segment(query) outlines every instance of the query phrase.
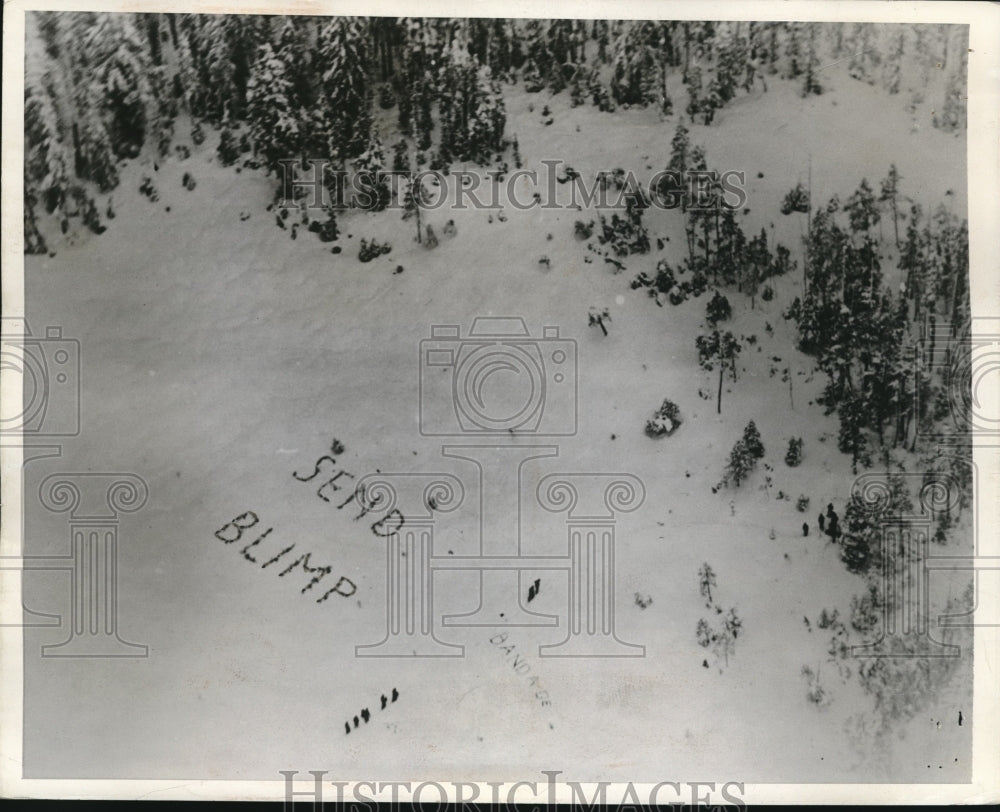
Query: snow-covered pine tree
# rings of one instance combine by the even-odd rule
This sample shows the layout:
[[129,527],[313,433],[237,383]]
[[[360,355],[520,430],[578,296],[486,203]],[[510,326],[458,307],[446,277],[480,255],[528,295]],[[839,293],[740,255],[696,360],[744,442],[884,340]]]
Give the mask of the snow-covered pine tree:
[[900,176],[894,162],[890,167],[886,178],[882,180],[880,188],[879,203],[888,203],[892,216],[895,244],[898,251],[900,246],[899,239],[899,214],[898,210],[899,198],[899,186]]
[[966,123],[966,82],[967,48],[958,46],[958,32],[951,32],[950,37],[950,62],[946,64],[947,78],[944,93],[944,97],[940,115],[934,115],[933,125],[947,132],[953,132],[963,129]]
[[25,135],[24,145],[25,149],[24,162],[25,194],[36,198],[49,214],[62,206],[67,197],[69,181],[70,157],[64,145],[64,134],[48,89],[26,86],[24,107]]
[[230,118],[227,114],[222,123],[219,142],[217,148],[217,152],[220,162],[223,166],[230,166],[235,163],[239,156],[240,152],[238,140],[234,134]]
[[736,360],[741,350],[740,344],[730,331],[723,333],[714,329],[711,333],[696,337],[696,346],[699,358],[699,364],[708,372],[718,367],[719,375],[717,405],[717,412],[721,415],[721,407],[724,371],[729,367],[735,380],[735,368]]
[[93,78],[100,88],[100,109],[107,123],[107,136],[116,157],[136,157],[141,150],[145,139],[147,120],[147,104],[153,102],[147,78],[151,66],[130,14],[100,14],[96,23],[88,32],[83,47],[89,54],[88,60],[96,69]]
[[319,99],[324,106],[327,119],[344,159],[352,159],[361,155],[371,140],[370,90],[368,76],[370,57],[365,27],[360,19],[351,17],[332,17],[321,29],[313,62],[320,78]]
[[890,94],[894,95],[900,92],[902,72],[902,65],[904,57],[906,37],[906,32],[904,26],[897,26],[890,35],[890,47],[883,65],[883,85]]
[[386,171],[385,157],[381,142],[378,137],[373,135],[366,150],[354,161],[354,166],[359,185],[363,192],[358,202],[361,208],[370,211],[383,211],[391,201],[391,192]]
[[844,207],[849,216],[850,227],[855,234],[869,231],[880,221],[880,216],[873,191],[865,178],[863,178],[858,188],[848,200]]
[[816,95],[822,93],[822,87],[818,79],[819,66],[818,47],[818,24],[814,22],[805,23],[804,65],[803,96]]
[[247,91],[249,131],[254,144],[255,153],[261,155],[268,170],[278,173],[280,159],[299,156],[300,136],[298,117],[290,102],[291,84],[285,63],[278,57],[270,43],[265,42],[259,49],[257,58],[252,67]]
[[762,443],[761,436],[753,420],[750,420],[744,430],[742,441],[748,453],[755,459],[762,459],[765,453],[765,449]]
[[669,106],[669,97],[666,90],[667,67],[662,49],[663,38],[659,22],[640,21],[629,25],[623,35],[615,41],[612,56],[612,74],[610,86],[611,95],[617,103],[644,106],[657,103],[663,111]]
[[855,23],[852,27],[848,45],[852,54],[848,67],[849,74],[852,78],[872,84],[876,81],[874,73],[880,62],[877,51],[875,28],[872,23]]

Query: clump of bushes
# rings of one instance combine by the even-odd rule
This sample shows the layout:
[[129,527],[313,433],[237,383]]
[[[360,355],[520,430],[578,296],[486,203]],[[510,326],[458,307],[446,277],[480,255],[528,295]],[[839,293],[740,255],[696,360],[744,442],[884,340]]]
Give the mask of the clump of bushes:
[[669,399],[665,399],[660,407],[646,423],[644,432],[651,437],[671,436],[682,424],[679,407]]
[[794,438],[789,438],[787,450],[785,456],[785,462],[790,467],[796,467],[801,463],[803,442],[801,438]]
[[388,254],[391,250],[391,246],[388,242],[381,244],[374,240],[369,243],[366,239],[362,239],[360,244],[359,259],[362,262],[368,262],[383,254]]

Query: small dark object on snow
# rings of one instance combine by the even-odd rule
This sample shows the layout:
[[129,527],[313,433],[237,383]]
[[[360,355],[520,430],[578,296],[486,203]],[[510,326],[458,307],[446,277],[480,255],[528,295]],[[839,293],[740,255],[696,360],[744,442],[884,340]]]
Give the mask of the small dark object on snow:
[[171,210],[171,208],[169,205],[165,207],[165,211],[168,212],[172,211]]
[[802,526],[803,533],[803,537],[808,537],[809,533],[809,524],[804,522]]
[[289,216],[289,212],[287,208],[282,208],[280,211],[280,216],[282,220],[286,220]]
[[353,718],[354,728],[358,728],[360,722],[359,718],[356,714]]
[[276,215],[276,223],[280,228],[284,229],[286,228],[282,219],[279,215]]
[[764,173],[762,172],[758,172],[756,176],[760,179],[764,178]]
[[154,171],[158,171],[159,169],[158,163],[154,161],[153,168],[154,166]]
[[442,231],[444,235],[450,237],[454,237],[457,233],[457,228],[455,225],[454,220],[449,220],[443,228]]
[[297,231],[298,225],[297,223],[293,223],[291,229],[291,235],[290,235],[293,240],[297,238]]
[[397,265],[396,270],[395,268],[394,274],[399,274],[403,272],[405,268],[401,265]]
[[703,661],[702,666],[707,669],[709,666],[707,660],[708,659],[703,659]]
[[380,700],[381,698],[381,708],[379,708],[383,710],[386,708],[388,700],[386,696],[382,693]]
[[394,702],[398,699],[399,694],[396,688],[393,688],[391,697],[391,701]]
[[821,512],[818,516],[818,522],[819,528],[821,532],[825,532],[825,516]]
[[529,586],[528,596],[527,601],[530,602],[537,596],[540,590],[540,579],[535,579],[534,583]]
[[370,712],[367,707],[361,710],[361,716],[364,722],[368,723],[370,716]]
[[333,254],[340,254],[342,250],[340,246],[333,246],[331,250],[332,255]]

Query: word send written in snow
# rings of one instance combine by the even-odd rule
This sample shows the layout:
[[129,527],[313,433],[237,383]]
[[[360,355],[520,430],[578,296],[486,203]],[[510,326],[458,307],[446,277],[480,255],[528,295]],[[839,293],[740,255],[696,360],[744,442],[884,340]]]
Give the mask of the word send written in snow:
[[[345,449],[342,443],[334,437],[330,449],[330,453],[320,457],[315,461],[312,474],[305,475],[293,470],[292,476],[299,482],[313,482],[322,475],[316,495],[325,502],[332,503],[333,493],[344,489],[341,479],[356,480],[354,475],[338,467],[336,457],[342,455]],[[374,534],[381,537],[388,537],[396,534],[406,521],[399,510],[394,508],[383,517],[371,525],[371,529]],[[335,505],[339,511],[354,501],[361,511],[353,520],[358,521],[374,509],[379,502],[368,500],[363,487],[355,487],[342,503]],[[375,473],[381,473],[378,468]]]

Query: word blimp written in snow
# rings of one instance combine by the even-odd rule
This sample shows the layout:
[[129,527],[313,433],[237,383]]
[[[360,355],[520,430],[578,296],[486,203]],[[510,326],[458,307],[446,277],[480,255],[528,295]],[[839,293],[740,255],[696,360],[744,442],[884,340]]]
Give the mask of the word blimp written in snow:
[[[332,573],[332,567],[328,565],[320,566],[311,565],[311,552],[300,553],[296,556],[289,556],[298,546],[293,543],[278,550],[269,555],[266,551],[269,545],[260,546],[271,534],[275,528],[269,527],[253,540],[243,546],[240,552],[243,558],[251,563],[260,564],[261,569],[267,569],[281,562],[281,568],[277,570],[279,577],[283,577],[300,568],[305,574],[312,574],[312,578],[300,591],[301,595],[313,589],[325,577]],[[234,519],[215,532],[215,537],[227,544],[232,544],[241,540],[245,531],[257,526],[260,520],[256,513],[247,511]],[[348,598],[357,591],[356,585],[345,576],[340,576],[334,586],[324,592],[316,599],[317,603],[325,602],[333,593]]]

